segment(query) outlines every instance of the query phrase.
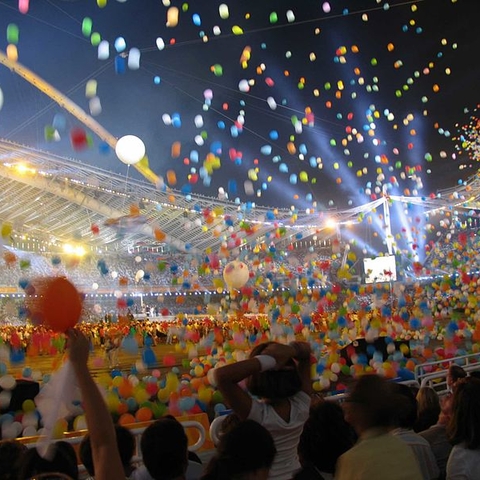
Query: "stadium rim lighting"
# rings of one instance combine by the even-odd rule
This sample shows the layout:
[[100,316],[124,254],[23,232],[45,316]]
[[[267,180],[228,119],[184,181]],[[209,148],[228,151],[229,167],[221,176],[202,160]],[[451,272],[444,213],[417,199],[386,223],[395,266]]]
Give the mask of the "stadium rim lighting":
[[74,255],[79,257],[83,257],[86,253],[85,247],[81,246],[77,246],[69,244],[63,244],[63,249],[66,254]]
[[327,228],[331,228],[332,229],[336,227],[337,226],[337,222],[333,219],[328,219],[325,224]]

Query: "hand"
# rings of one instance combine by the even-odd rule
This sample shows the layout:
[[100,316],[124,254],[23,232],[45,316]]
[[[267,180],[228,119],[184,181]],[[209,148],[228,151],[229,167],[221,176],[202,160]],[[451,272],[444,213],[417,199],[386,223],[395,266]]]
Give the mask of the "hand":
[[260,354],[269,355],[274,357],[277,363],[276,368],[278,369],[283,367],[293,358],[295,354],[295,350],[291,346],[278,343],[270,343]]
[[89,353],[89,344],[88,340],[84,334],[80,330],[76,329],[69,329],[67,332],[68,340],[68,344],[69,356],[70,360],[75,367],[86,366],[87,364]]

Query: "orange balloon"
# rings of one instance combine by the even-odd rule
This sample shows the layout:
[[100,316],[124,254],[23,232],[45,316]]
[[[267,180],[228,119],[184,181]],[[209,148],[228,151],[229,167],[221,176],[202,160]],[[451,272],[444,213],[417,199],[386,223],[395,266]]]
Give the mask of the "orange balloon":
[[125,413],[121,415],[118,421],[119,425],[123,426],[132,424],[136,423],[135,418],[132,414],[129,413]]
[[33,280],[30,287],[27,291],[26,304],[32,321],[37,324],[41,324],[57,332],[63,332],[75,326],[79,320],[81,314],[83,298],[74,285],[64,277],[46,277]]
[[135,414],[135,417],[138,422],[146,422],[150,421],[153,417],[153,413],[152,410],[147,407],[140,407]]

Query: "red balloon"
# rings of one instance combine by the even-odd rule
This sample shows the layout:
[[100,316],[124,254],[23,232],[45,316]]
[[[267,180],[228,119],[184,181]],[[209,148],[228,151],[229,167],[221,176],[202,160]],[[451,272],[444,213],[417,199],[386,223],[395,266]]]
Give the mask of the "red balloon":
[[32,321],[37,324],[41,324],[57,332],[64,332],[78,323],[82,309],[82,302],[83,298],[74,285],[64,277],[51,277],[35,279],[31,283],[33,287],[26,298],[27,307]]

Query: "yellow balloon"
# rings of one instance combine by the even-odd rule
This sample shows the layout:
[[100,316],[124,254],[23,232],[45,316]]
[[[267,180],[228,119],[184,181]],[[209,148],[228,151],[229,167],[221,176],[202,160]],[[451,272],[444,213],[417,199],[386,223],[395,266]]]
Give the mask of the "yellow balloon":
[[179,15],[179,9],[173,6],[168,9],[167,14],[167,21],[166,26],[169,27],[174,27],[178,25]]

